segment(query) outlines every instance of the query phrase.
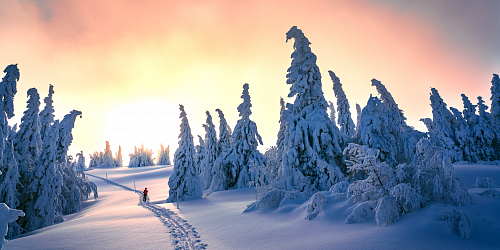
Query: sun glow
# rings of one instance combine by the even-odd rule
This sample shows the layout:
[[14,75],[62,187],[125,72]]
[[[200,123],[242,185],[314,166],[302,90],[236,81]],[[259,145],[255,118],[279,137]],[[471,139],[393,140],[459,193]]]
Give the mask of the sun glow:
[[107,117],[105,132],[105,140],[110,142],[111,149],[115,155],[118,150],[118,146],[122,146],[122,151],[124,166],[128,165],[129,159],[129,154],[134,152],[134,146],[139,148],[143,142],[145,148],[152,149],[155,157],[160,147],[160,143],[165,146],[171,145],[170,156],[172,160],[173,155],[172,146],[176,145],[179,132],[179,122],[178,118],[179,114],[178,107],[160,100],[145,100],[143,101],[124,104],[113,109]]

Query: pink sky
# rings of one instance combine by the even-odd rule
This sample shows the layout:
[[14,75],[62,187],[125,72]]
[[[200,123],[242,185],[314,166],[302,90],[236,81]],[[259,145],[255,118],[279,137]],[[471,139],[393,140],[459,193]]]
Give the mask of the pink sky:
[[[275,143],[279,125],[279,98],[288,96],[285,74],[291,62],[292,42],[285,43],[285,33],[293,26],[298,26],[310,41],[323,77],[323,90],[327,100],[336,102],[327,70],[333,70],[340,79],[350,103],[354,120],[356,116],[355,103],[365,106],[369,96],[378,94],[370,81],[373,77],[383,82],[406,115],[409,124],[420,130],[425,129],[419,118],[431,116],[429,96],[431,86],[437,88],[449,106],[463,109],[460,94],[465,93],[474,103],[479,94],[489,103],[492,73],[498,73],[499,61],[486,60],[483,54],[464,49],[464,44],[443,29],[445,21],[427,16],[426,10],[403,9],[377,1],[214,1],[98,1],[80,0],[20,1],[6,0],[0,9],[0,68],[17,62],[21,73],[15,102],[15,116],[9,123],[19,122],[26,107],[26,91],[32,87],[37,87],[42,100],[47,95],[49,83],[54,85],[56,118],[60,119],[73,108],[83,112],[83,119],[77,119],[70,154],[83,150],[86,155],[105,149],[104,141],[109,140],[114,152],[122,145],[126,162],[133,148],[143,143],[156,153],[160,143],[171,146],[171,158],[177,145],[177,137],[179,133],[178,104],[184,104],[194,136],[204,134],[205,110],[210,111],[217,127],[219,120],[214,109],[221,108],[233,128],[238,118],[238,110],[243,83],[249,83],[253,114],[250,118],[256,122],[265,145],[259,148],[263,151]],[[468,30],[461,31],[466,36],[475,26],[471,25]],[[478,45],[478,50],[487,51],[487,47]],[[436,5],[437,11],[447,5]]]

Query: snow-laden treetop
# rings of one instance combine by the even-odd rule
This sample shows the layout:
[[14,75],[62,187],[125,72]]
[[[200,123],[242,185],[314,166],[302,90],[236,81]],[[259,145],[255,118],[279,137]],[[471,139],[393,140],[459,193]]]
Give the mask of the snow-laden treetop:
[[293,110],[296,112],[300,112],[305,107],[309,105],[314,104],[319,106],[326,110],[328,106],[323,94],[322,90],[321,75],[318,67],[316,64],[317,57],[312,52],[309,46],[311,44],[308,39],[304,36],[303,32],[294,25],[286,34],[287,40],[294,38],[294,51],[291,56],[292,60],[291,66],[288,69],[287,80],[287,84],[291,84],[290,92],[287,97],[292,97],[296,96],[293,106]]
[[243,91],[241,97],[243,100],[243,101],[237,108],[240,117],[244,118],[248,118],[252,113],[250,109],[252,106],[248,89],[249,89],[249,84],[247,83],[246,82],[243,86]]
[[3,72],[6,74],[2,81],[0,85],[0,99],[3,103],[4,109],[9,119],[14,116],[14,106],[13,102],[14,96],[17,92],[17,81],[19,80],[20,76],[19,70],[16,63],[11,65],[7,66]]

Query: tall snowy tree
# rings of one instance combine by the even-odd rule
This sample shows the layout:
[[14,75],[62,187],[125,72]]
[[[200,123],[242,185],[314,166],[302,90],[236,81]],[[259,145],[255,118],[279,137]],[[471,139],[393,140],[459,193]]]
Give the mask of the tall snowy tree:
[[198,137],[199,143],[200,144],[195,146],[195,152],[196,150],[195,159],[195,163],[197,167],[198,175],[201,176],[201,172],[199,166],[201,166],[201,164],[205,157],[205,142],[203,138],[199,135],[197,135]]
[[152,150],[144,147],[144,143],[143,145],[142,143],[141,148],[134,147],[134,153],[130,154],[129,153],[130,158],[128,167],[139,167],[150,166],[154,165],[154,161],[153,152]]
[[366,106],[363,109],[359,124],[360,125],[356,135],[357,143],[361,145],[366,145],[370,148],[381,150],[379,155],[380,161],[385,162],[394,167],[396,163],[397,143],[397,139],[391,131],[391,127],[393,120],[390,119],[390,110],[381,102],[379,98],[370,96]]
[[[33,171],[35,167],[35,161],[39,158],[42,146],[40,131],[39,111],[40,99],[37,90],[34,88],[30,88],[27,93],[29,98],[27,102],[27,109],[24,113],[19,130],[15,135],[13,139],[13,144],[16,155],[16,159],[18,160],[19,172],[20,175],[18,189],[19,208],[27,213],[27,214],[33,211],[33,201],[31,198],[34,194],[31,193],[32,189],[28,188],[33,178]],[[26,222],[26,217],[19,220],[20,225],[24,227]]]
[[456,146],[455,141],[454,129],[453,126],[454,116],[448,109],[446,104],[440,96],[438,92],[435,88],[432,88],[430,97],[433,117],[432,121],[432,125],[433,129],[429,132],[431,136],[431,141],[437,146],[443,147],[450,155],[453,162],[458,161],[463,159],[460,149]]
[[50,127],[54,122],[54,110],[52,97],[54,93],[53,86],[49,84],[49,91],[48,96],[44,98],[45,107],[44,108],[39,114],[41,126],[40,132],[42,141],[44,141],[45,136],[47,136]]
[[16,64],[7,66],[3,72],[7,74],[2,78],[2,81],[0,83],[0,134],[2,137],[0,141],[0,159],[2,158],[2,154],[5,147],[5,144],[4,144],[9,132],[8,123],[7,119],[13,118],[14,114],[14,109],[13,102],[14,96],[17,92],[17,82],[20,78],[20,74]]
[[158,165],[171,165],[169,153],[170,153],[169,144],[165,149],[164,147],[161,143],[160,145],[160,149],[158,153]]
[[123,159],[121,147],[119,144],[119,148],[117,154],[116,152],[115,162],[115,166],[118,167],[123,167]]
[[216,109],[220,118],[219,133],[218,150],[219,154],[223,152],[226,148],[227,149],[231,147],[232,138],[231,140],[231,132],[228,124],[227,123],[223,113],[220,109]]
[[[6,142],[6,146],[4,150],[2,160],[1,158],[2,163],[0,166],[0,170],[3,174],[0,177],[0,203],[4,203],[11,208],[17,208],[19,205],[17,186],[19,182],[19,178],[18,163],[15,157],[14,149],[12,143],[12,138],[15,132],[11,130],[7,138]],[[9,230],[7,236],[8,240],[22,233],[22,228],[18,225],[17,221],[9,222]]]
[[[13,136],[15,133],[8,124],[8,120],[14,116],[14,109],[13,102],[14,96],[17,92],[17,82],[20,76],[17,65],[8,65],[4,71],[5,75],[0,83],[0,170],[3,174],[0,175],[0,203],[4,203],[11,208],[16,208],[19,204],[17,186],[19,183],[19,177],[18,162],[17,162],[12,144]],[[9,239],[21,233],[21,227],[14,221],[9,223],[9,230],[7,236]]]
[[357,102],[356,105],[357,116],[356,131],[357,134],[357,130],[358,131],[360,127],[360,123],[362,114],[362,110],[359,104]]
[[282,158],[286,143],[285,140],[287,131],[286,124],[285,120],[283,119],[283,115],[285,111],[285,104],[284,100],[281,96],[280,99],[280,117],[279,121],[280,125],[277,137],[276,147],[277,161],[278,159],[277,166],[280,166],[282,162]]
[[186,114],[183,105],[179,105],[180,111],[181,126],[180,124],[179,146],[174,155],[174,167],[173,172],[168,181],[169,188],[169,196],[166,201],[167,203],[172,202],[189,200],[202,198],[202,189],[194,157],[195,153],[193,138]]
[[490,87],[491,93],[491,99],[490,97],[491,103],[491,113],[493,120],[497,127],[497,129],[500,128],[500,80],[499,75],[493,73],[493,77],[491,82],[492,84],[491,89]]
[[330,120],[332,120],[332,122],[336,123],[336,113],[334,104],[330,101],[328,101],[329,105],[330,113]]
[[205,156],[200,166],[200,174],[201,172],[200,178],[203,189],[207,189],[210,187],[212,180],[213,165],[219,153],[218,151],[217,138],[215,127],[212,121],[212,117],[208,111],[206,111],[207,118],[206,119],[206,124],[203,124],[206,133],[205,136]]
[[82,111],[72,110],[70,113],[65,115],[59,126],[59,140],[57,143],[58,146],[57,151],[58,162],[65,162],[66,160],[65,158],[67,154],[68,149],[71,144],[73,139],[72,130],[75,124],[76,118],[78,116],[82,117]]
[[406,118],[403,113],[403,111],[399,109],[398,105],[393,98],[391,94],[381,82],[375,79],[372,79],[371,82],[372,82],[372,86],[375,86],[377,90],[380,95],[380,99],[389,110],[393,111],[397,115],[394,115],[396,125],[402,125],[406,126]]
[[76,170],[80,171],[84,171],[86,167],[85,162],[85,158],[83,154],[83,151],[80,151],[82,152],[76,154],[77,159]]
[[328,106],[322,91],[321,76],[316,61],[316,56],[311,52],[310,43],[301,30],[294,26],[286,34],[288,40],[294,38],[294,51],[292,55],[292,62],[287,75],[287,84],[291,85],[288,97],[295,97],[294,105],[287,105],[287,109],[284,115],[287,122],[287,143],[283,157],[283,163],[280,169],[280,178],[283,186],[288,190],[296,190],[311,195],[317,191],[327,190],[336,183],[344,180],[345,165],[343,162],[342,147],[344,143],[342,136],[337,127],[329,118],[326,110]]
[[340,127],[340,133],[349,137],[353,137],[355,134],[355,126],[351,116],[350,110],[350,106],[347,98],[340,82],[340,79],[336,76],[334,72],[329,71],[330,76],[333,83],[333,88],[335,95],[337,99],[338,123]]
[[227,189],[247,187],[254,177],[250,171],[255,167],[260,166],[265,164],[265,158],[257,149],[259,142],[262,146],[262,141],[261,137],[258,133],[256,123],[250,119],[252,105],[250,99],[248,84],[244,84],[241,97],[244,101],[237,107],[240,118],[237,122],[232,135],[233,142],[231,148],[227,149],[222,153],[214,164],[215,174],[212,179],[212,183],[210,189],[213,191],[227,190]]
[[13,143],[16,152],[19,154],[20,158],[18,158],[20,170],[22,176],[27,173],[33,170],[34,166],[33,167],[34,162],[40,154],[42,143],[40,132],[41,125],[39,119],[39,114],[40,98],[36,89],[37,88],[30,88],[27,93],[29,98],[27,102],[27,109],[24,113],[24,115],[21,119],[21,124],[19,130],[16,134]]
[[29,231],[35,230],[47,226],[53,225],[56,215],[56,208],[58,204],[58,199],[61,193],[61,187],[63,182],[61,173],[57,171],[56,165],[57,163],[57,152],[56,152],[59,133],[59,122],[55,121],[50,127],[49,131],[46,135],[41,154],[35,163],[33,179],[28,187],[33,197],[33,206],[28,206],[26,212],[26,217],[27,221],[25,227]]
[[475,145],[478,150],[478,155],[481,160],[488,161],[497,160],[499,155],[498,148],[496,149],[494,148],[493,143],[495,140],[495,133],[492,115],[487,111],[488,107],[484,103],[481,96],[479,96],[477,105],[479,114],[478,117],[478,123],[473,131],[475,136]]
[[104,151],[104,157],[102,160],[102,166],[105,167],[115,167],[115,161],[113,157],[112,150],[111,152],[109,141],[106,141],[106,147]]

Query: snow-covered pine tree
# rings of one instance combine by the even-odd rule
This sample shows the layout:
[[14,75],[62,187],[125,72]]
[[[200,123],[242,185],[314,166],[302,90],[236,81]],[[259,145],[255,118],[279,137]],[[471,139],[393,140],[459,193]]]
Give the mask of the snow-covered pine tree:
[[478,124],[474,129],[475,141],[475,145],[478,150],[478,155],[481,160],[486,161],[490,161],[499,159],[499,153],[493,145],[496,138],[494,127],[493,119],[490,113],[487,111],[488,107],[484,103],[481,96],[477,96],[478,102],[477,106],[479,114],[478,117]]
[[48,134],[50,126],[54,123],[54,110],[52,97],[54,93],[53,86],[54,85],[49,85],[49,91],[48,96],[44,98],[45,107],[44,108],[39,114],[41,127],[40,130],[41,138],[43,142],[45,137]]
[[432,123],[433,130],[429,131],[431,140],[434,144],[443,148],[448,151],[453,162],[462,160],[463,156],[460,151],[457,145],[456,147],[453,123],[455,117],[448,109],[446,104],[440,96],[438,92],[435,88],[431,88],[431,94],[430,98],[433,116]]
[[500,80],[499,75],[495,74],[493,74],[492,82],[491,80],[492,85],[490,89],[491,93],[491,99],[490,97],[491,103],[491,113],[493,120],[497,127],[497,129],[500,128]]
[[195,148],[196,153],[195,156],[195,163],[197,167],[198,175],[201,176],[201,172],[200,167],[202,162],[205,157],[205,142],[203,138],[199,135],[197,135],[199,140],[199,145],[196,145]]
[[158,153],[158,165],[171,165],[169,154],[169,144],[165,149],[164,147],[161,143],[160,145],[160,149]]
[[218,191],[230,189],[247,187],[254,177],[250,171],[255,167],[260,166],[265,164],[265,158],[257,149],[259,142],[262,146],[262,141],[261,137],[258,133],[256,123],[250,119],[252,105],[250,100],[250,96],[248,91],[249,87],[247,83],[243,85],[243,91],[241,97],[244,101],[237,107],[240,118],[237,122],[232,135],[233,142],[231,148],[227,149],[222,153],[214,164],[215,174],[212,179],[210,191]]
[[398,105],[393,98],[391,94],[381,82],[376,79],[372,79],[371,82],[372,82],[372,86],[375,86],[377,90],[380,95],[380,99],[384,104],[387,108],[395,113],[394,118],[395,118],[395,122],[398,126],[402,126],[400,125],[406,126],[406,118],[403,113],[403,111],[399,109]]
[[453,107],[450,107],[450,111],[454,114],[455,118],[454,122],[455,126],[455,136],[457,144],[456,146],[458,146],[464,159],[468,161],[477,162],[477,157],[475,153],[472,153],[475,151],[472,139],[470,135],[471,135],[469,127],[461,112]]
[[0,159],[2,158],[2,154],[4,150],[5,146],[5,141],[8,135],[10,128],[8,128],[8,120],[14,116],[14,111],[13,100],[14,96],[17,92],[17,82],[20,76],[19,71],[17,64],[7,66],[3,72],[7,74],[2,78],[2,81],[0,83],[0,133],[1,137],[0,144]]
[[109,141],[106,141],[106,147],[104,151],[104,157],[102,160],[102,167],[115,167],[115,161],[113,157],[112,150],[111,152]]
[[200,170],[200,178],[203,190],[208,189],[210,186],[212,181],[213,165],[216,159],[219,154],[218,150],[216,130],[215,131],[215,126],[212,121],[212,117],[208,111],[206,111],[207,118],[206,119],[206,124],[203,124],[206,133],[205,136],[205,154],[203,160],[199,166]]
[[286,144],[285,140],[287,131],[286,122],[283,118],[283,115],[285,111],[285,104],[284,100],[281,96],[280,99],[280,117],[279,121],[280,125],[277,137],[276,147],[277,161],[278,159],[277,166],[281,166],[283,154],[285,147]]
[[362,110],[359,104],[357,102],[356,105],[357,116],[356,131],[357,134],[357,130],[358,131],[360,127],[360,123],[362,115]]
[[[19,130],[15,135],[13,139],[13,144],[18,164],[20,177],[19,179],[22,189],[18,189],[19,195],[19,208],[27,213],[33,212],[34,201],[29,198],[33,195],[28,187],[32,181],[33,175],[33,170],[35,166],[35,162],[39,157],[41,151],[42,145],[40,130],[39,112],[40,98],[36,89],[37,88],[30,88],[27,93],[29,98],[27,102],[27,109],[24,113]],[[23,227],[25,227],[26,217],[21,219],[17,222]]]
[[[17,92],[17,82],[20,76],[17,64],[7,66],[3,72],[6,74],[0,83],[0,172],[4,173],[0,175],[0,203],[4,203],[11,208],[16,208],[19,204],[17,186],[19,182],[19,176],[18,163],[15,157],[12,142],[13,136],[15,133],[8,124],[8,119],[14,116],[13,110],[14,112],[13,100],[14,96]],[[21,227],[14,221],[9,223],[9,229],[7,237],[9,239],[21,233]]]
[[[19,204],[17,186],[19,182],[18,162],[15,157],[14,149],[12,143],[12,139],[15,134],[15,131],[10,130],[6,141],[5,142],[6,147],[5,147],[1,161],[0,170],[3,174],[0,177],[0,203],[4,203],[8,206],[12,208],[17,208]],[[17,221],[9,222],[9,230],[7,235],[7,239],[10,239],[16,236],[21,234],[22,228],[18,225]]]
[[355,126],[351,116],[350,110],[350,106],[347,98],[340,82],[340,80],[333,71],[329,71],[330,76],[333,83],[333,88],[335,95],[337,99],[338,123],[340,127],[340,133],[349,137],[354,137],[355,133]]
[[335,123],[336,123],[336,113],[334,104],[330,101],[328,101],[329,105],[330,113],[330,120]]
[[138,148],[134,146],[135,150],[133,154],[129,154],[130,158],[129,164],[128,167],[139,167],[150,166],[154,165],[154,161],[153,152],[152,150],[144,147],[144,144],[141,144],[141,148],[137,149]]
[[116,152],[116,156],[114,160],[115,160],[115,166],[118,167],[123,167],[123,162],[121,146],[119,144],[119,148],[117,154]]
[[391,131],[392,127],[391,126],[393,121],[390,118],[390,110],[381,102],[379,98],[370,96],[366,106],[363,108],[359,128],[356,135],[357,143],[361,145],[367,145],[368,147],[380,150],[380,161],[385,162],[391,166],[396,166],[397,139]]
[[169,196],[166,201],[167,203],[172,202],[189,200],[202,198],[202,190],[197,168],[194,157],[195,153],[193,138],[185,110],[183,105],[179,105],[180,112],[181,126],[180,124],[179,146],[176,151],[174,157],[174,167],[173,172],[168,181],[169,188]]
[[292,55],[292,62],[287,75],[287,84],[291,85],[288,97],[295,97],[294,105],[287,105],[287,109],[284,115],[287,122],[287,143],[283,157],[283,163],[280,169],[280,178],[283,186],[288,190],[297,190],[309,196],[318,191],[327,190],[336,183],[344,180],[345,165],[343,161],[342,148],[344,142],[342,136],[337,127],[329,118],[326,110],[328,106],[323,94],[321,80],[321,75],[316,64],[316,56],[311,52],[310,43],[301,30],[294,26],[286,33],[287,40],[294,38],[294,51]]
[[218,151],[220,155],[225,149],[227,149],[231,147],[232,140],[231,136],[232,134],[223,113],[220,109],[215,109],[218,113],[220,119],[219,132]]
[[57,151],[58,162],[66,162],[65,158],[67,154],[68,149],[71,144],[73,139],[72,130],[75,124],[76,118],[78,116],[82,117],[82,111],[72,110],[70,113],[65,115],[59,126],[59,140],[57,143],[58,146]]
[[35,168],[33,172],[33,179],[28,188],[33,197],[33,206],[28,206],[26,212],[26,217],[27,221],[25,225],[26,230],[31,231],[48,226],[53,225],[56,215],[56,208],[58,204],[58,199],[61,193],[61,188],[63,182],[61,173],[57,171],[57,144],[59,133],[59,121],[55,121],[49,128],[45,138],[40,156],[35,163]]
[[79,152],[81,153],[77,153],[76,158],[77,156],[76,170],[80,171],[84,171],[86,167],[85,162],[85,158],[83,154],[83,151]]
[[[403,163],[412,163],[415,153],[415,147],[419,140],[425,136],[425,134],[415,130],[406,124],[406,118],[393,98],[391,94],[381,82],[375,79],[371,79],[372,86],[375,86],[380,96],[380,100],[386,106],[385,117],[386,115],[384,126],[386,126],[386,130],[394,137],[396,143],[395,145],[397,150],[395,153],[395,159],[398,164]],[[388,161],[389,164],[393,163]]]

